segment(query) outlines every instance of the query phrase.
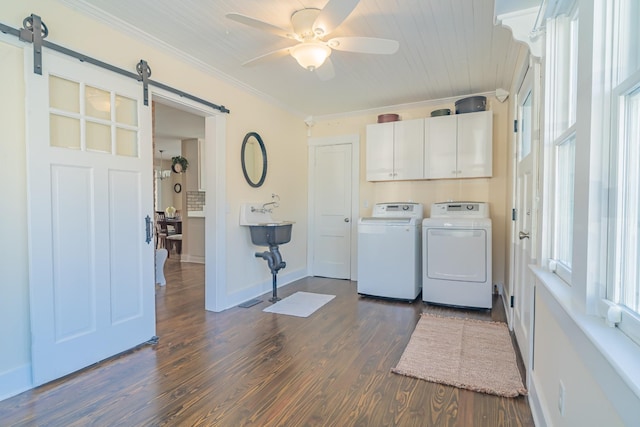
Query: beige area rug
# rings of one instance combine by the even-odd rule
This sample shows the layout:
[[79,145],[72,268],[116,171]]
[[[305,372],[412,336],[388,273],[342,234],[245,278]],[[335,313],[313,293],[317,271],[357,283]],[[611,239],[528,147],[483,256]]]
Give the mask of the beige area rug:
[[437,316],[423,313],[398,364],[391,372],[429,381],[500,396],[513,397],[527,393],[518,370],[514,348],[509,333],[507,325],[503,323]]

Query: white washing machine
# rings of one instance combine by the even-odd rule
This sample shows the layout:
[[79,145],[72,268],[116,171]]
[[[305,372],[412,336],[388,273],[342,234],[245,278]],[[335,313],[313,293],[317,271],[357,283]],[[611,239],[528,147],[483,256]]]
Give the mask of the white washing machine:
[[406,203],[379,203],[374,206],[373,216],[360,218],[358,225],[358,273],[357,292],[362,295],[408,300],[413,300],[417,298],[420,292],[422,282],[421,277],[421,224],[423,217],[423,205],[419,203]]
[[492,308],[492,235],[488,204],[479,202],[447,202],[432,204],[430,217],[423,220],[422,235],[423,254],[422,289],[423,301],[438,304],[488,309]]

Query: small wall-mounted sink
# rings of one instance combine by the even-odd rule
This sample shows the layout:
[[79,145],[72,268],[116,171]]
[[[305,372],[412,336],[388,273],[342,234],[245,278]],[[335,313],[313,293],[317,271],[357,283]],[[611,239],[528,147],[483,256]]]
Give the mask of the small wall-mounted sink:
[[258,246],[275,246],[287,243],[291,240],[291,235],[293,222],[287,221],[279,221],[277,222],[262,223],[249,225],[252,243]]

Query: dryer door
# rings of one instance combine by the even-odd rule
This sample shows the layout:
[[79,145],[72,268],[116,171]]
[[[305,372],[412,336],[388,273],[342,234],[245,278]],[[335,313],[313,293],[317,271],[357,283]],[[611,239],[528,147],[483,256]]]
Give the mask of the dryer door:
[[469,282],[487,282],[487,231],[483,229],[462,229],[440,228],[430,228],[425,230],[426,243],[425,248],[428,253],[424,254],[426,261],[426,277],[434,279]]

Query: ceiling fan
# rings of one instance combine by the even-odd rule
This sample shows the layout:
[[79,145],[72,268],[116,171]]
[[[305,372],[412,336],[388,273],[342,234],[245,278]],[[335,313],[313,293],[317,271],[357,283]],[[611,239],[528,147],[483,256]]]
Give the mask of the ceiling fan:
[[377,54],[393,54],[399,49],[399,43],[394,40],[365,37],[337,37],[324,41],[323,38],[329,34],[347,18],[358,4],[360,0],[329,0],[323,9],[307,8],[296,11],[291,17],[291,31],[251,17],[236,13],[228,13],[225,17],[248,26],[299,42],[298,44],[263,54],[242,64],[244,66],[257,64],[264,61],[289,55],[295,58],[302,67],[311,71],[315,71],[321,80],[327,80],[335,76],[333,65],[329,57],[333,50],[362,53]]

